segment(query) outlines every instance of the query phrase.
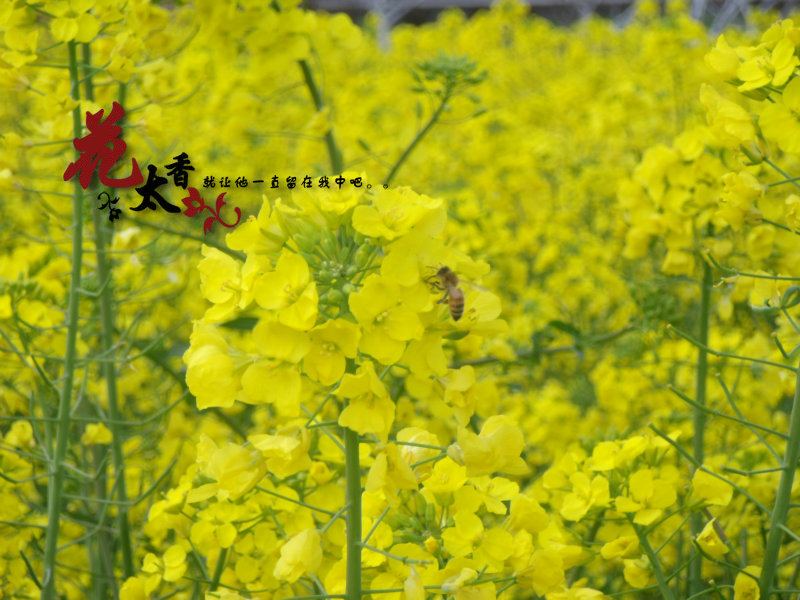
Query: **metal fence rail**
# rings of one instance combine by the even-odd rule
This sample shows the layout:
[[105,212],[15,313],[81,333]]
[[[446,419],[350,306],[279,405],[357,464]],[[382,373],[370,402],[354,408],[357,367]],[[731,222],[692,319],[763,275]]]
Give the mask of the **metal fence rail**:
[[[448,8],[459,8],[469,13],[492,6],[492,0],[306,0],[304,4],[309,8],[332,12],[345,12],[356,18],[360,18],[370,11],[379,15],[379,22],[384,38],[393,26],[401,22],[422,22],[431,20],[441,11]],[[636,0],[522,0],[535,13],[561,24],[570,23],[594,13],[613,19],[621,25],[626,23],[635,10]],[[743,20],[750,10],[778,10],[786,16],[796,9],[800,0],[691,0],[691,10],[693,18],[702,19],[714,33]]]

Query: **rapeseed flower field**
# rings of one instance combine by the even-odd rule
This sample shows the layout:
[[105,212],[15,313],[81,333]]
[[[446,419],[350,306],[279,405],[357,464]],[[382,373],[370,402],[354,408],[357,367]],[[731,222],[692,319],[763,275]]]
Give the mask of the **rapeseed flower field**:
[[430,24],[396,26],[387,49],[378,44],[377,21],[308,11],[297,1],[5,0],[0,18],[0,598],[394,600],[795,599],[800,590],[800,248],[800,20],[755,12],[747,24],[714,37],[680,2],[642,3],[623,29],[596,16],[562,28],[530,14],[523,4],[505,0],[468,18],[452,9]]

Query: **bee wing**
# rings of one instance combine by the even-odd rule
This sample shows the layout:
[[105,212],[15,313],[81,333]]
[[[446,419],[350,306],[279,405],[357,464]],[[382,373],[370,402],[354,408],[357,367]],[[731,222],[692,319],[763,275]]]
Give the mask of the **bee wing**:
[[465,281],[461,280],[460,284],[471,289],[483,292],[490,292],[489,289],[481,285],[469,281]]

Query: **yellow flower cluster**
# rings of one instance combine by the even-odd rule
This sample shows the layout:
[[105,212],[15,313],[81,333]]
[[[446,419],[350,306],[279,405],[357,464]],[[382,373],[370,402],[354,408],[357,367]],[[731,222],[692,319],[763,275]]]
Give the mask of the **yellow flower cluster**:
[[[712,39],[681,3],[645,4],[623,30],[595,17],[564,29],[528,15],[522,3],[505,1],[470,18],[451,10],[429,25],[396,27],[383,50],[373,17],[358,27],[346,17],[306,11],[297,0],[180,3],[168,6],[146,0],[11,0],[0,12],[0,174],[0,350],[0,597],[140,600],[160,598],[322,598],[595,600],[615,597],[767,599],[797,588],[800,521],[794,475],[800,449],[800,408],[797,394],[800,200],[800,24],[755,14],[751,28]],[[159,211],[130,212],[135,190],[117,189],[123,217],[112,225],[96,206],[99,185],[84,190],[61,179],[86,115],[117,100],[125,107],[126,158],[159,165],[185,150],[195,166],[190,186],[207,174],[269,178],[274,173],[362,177],[363,188],[232,188],[226,200],[244,212],[236,229],[201,234],[189,219]]]
[[[203,294],[212,304],[195,324],[185,356],[188,386],[201,408],[234,406],[236,402],[265,409],[263,425],[242,444],[217,445],[207,437],[198,448],[197,462],[168,500],[154,504],[149,525],[174,532],[177,540],[221,567],[220,584],[232,589],[275,590],[294,583],[294,595],[301,595],[308,580],[334,595],[345,592],[345,528],[342,518],[343,439],[336,426],[359,434],[359,453],[367,470],[362,511],[364,583],[375,589],[482,589],[515,572],[540,594],[564,584],[563,572],[549,570],[546,576],[534,568],[539,552],[561,561],[560,546],[535,536],[550,523],[539,503],[520,493],[520,485],[508,477],[529,473],[520,455],[525,445],[521,430],[509,417],[487,415],[479,431],[470,425],[476,409],[470,393],[479,384],[472,366],[451,367],[452,345],[447,336],[482,336],[503,330],[498,297],[483,289],[465,290],[467,310],[457,323],[441,303],[436,273],[442,264],[476,281],[489,267],[446,245],[442,236],[447,220],[444,202],[402,187],[361,192],[299,193],[288,199],[265,200],[259,212],[226,238],[227,247],[245,253],[243,262],[206,246],[199,267]],[[400,405],[421,399],[440,406],[438,416],[455,435],[448,438],[396,418]],[[255,324],[247,331],[225,329],[224,323],[246,317]],[[129,586],[149,585],[140,579]]]

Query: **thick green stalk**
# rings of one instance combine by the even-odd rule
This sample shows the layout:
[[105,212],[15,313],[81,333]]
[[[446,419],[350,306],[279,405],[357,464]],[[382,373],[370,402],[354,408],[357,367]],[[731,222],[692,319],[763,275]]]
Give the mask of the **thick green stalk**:
[[786,444],[781,477],[772,513],[769,531],[764,556],[760,581],[761,596],[764,600],[768,600],[773,587],[787,517],[790,506],[792,488],[800,452],[800,368],[797,369],[796,384],[790,419],[789,437]]
[[[706,415],[706,393],[707,383],[708,353],[705,347],[708,345],[708,333],[712,276],[711,266],[703,259],[703,271],[701,285],[701,299],[699,311],[699,327],[698,338],[699,344],[696,371],[695,407],[693,415],[693,453],[696,464],[702,465],[704,460],[704,438]],[[702,575],[702,556],[695,550],[695,557],[689,565],[689,596],[697,594],[703,590]],[[693,538],[700,534],[704,526],[702,513],[694,513],[691,519],[691,529]]]
[[[95,481],[94,493],[97,501],[94,505],[96,508],[101,529],[97,532],[95,548],[96,546],[97,556],[95,560],[96,567],[91,568],[93,573],[97,572],[100,576],[92,577],[93,588],[97,590],[97,598],[104,600],[108,597],[108,589],[110,585],[116,595],[116,587],[114,583],[114,557],[113,532],[105,530],[105,512],[102,505],[107,499],[107,478],[103,469],[105,448],[94,446],[90,450],[93,460],[95,471],[98,475]],[[86,490],[88,498],[90,490]]]
[[223,548],[220,552],[218,557],[212,581],[208,590],[212,592],[218,589],[220,580],[226,564],[228,552],[228,548]]
[[650,562],[658,587],[662,595],[663,600],[675,600],[675,597],[669,585],[668,579],[662,570],[660,562],[656,553],[651,546],[647,537],[640,527],[634,524],[633,526],[639,539],[641,545]]
[[361,502],[361,474],[359,460],[359,434],[345,427],[344,431],[345,455],[346,498],[348,506],[346,526],[346,550],[347,554],[346,575],[346,599],[351,600],[360,600],[362,595],[361,550],[362,523]]
[[[97,446],[82,447],[83,463],[88,464],[90,457],[93,462],[97,476],[94,480],[86,479],[83,483],[83,493],[86,510],[97,516],[97,528],[91,533],[87,534],[85,545],[89,559],[89,570],[91,574],[91,598],[98,600],[107,600],[110,588],[116,598],[116,587],[112,585],[114,572],[113,559],[113,532],[105,526],[106,520],[105,514],[107,507],[106,479],[102,471],[104,448]],[[89,402],[81,405],[84,418],[96,420]],[[78,420],[73,417],[73,421]]]
[[[112,442],[111,446],[115,475],[115,486],[119,503],[117,511],[117,524],[119,531],[119,540],[123,561],[123,573],[126,579],[134,575],[133,553],[128,515],[128,501],[125,477],[125,460],[122,447],[123,441],[122,427],[119,423],[122,419],[119,411],[114,346],[114,314],[113,283],[108,249],[111,235],[104,213],[96,209],[93,211],[94,223],[97,272],[101,286],[98,301],[100,311],[101,331],[100,339],[102,355],[110,359],[101,363],[102,372],[106,383],[109,413],[108,427],[112,433]],[[88,100],[94,100],[91,75],[85,78],[86,95]],[[87,67],[91,65],[91,48],[86,43],[83,47],[83,62]]]
[[[362,519],[361,508],[361,476],[359,456],[359,434],[345,427],[344,431],[347,516],[346,523],[346,550],[347,554],[346,575],[346,599],[351,600],[361,600],[362,595],[361,552]],[[308,89],[317,111],[324,109],[324,104],[321,92],[314,79],[310,66],[306,60],[302,59],[298,62]],[[332,128],[325,135],[332,173],[340,173],[343,168],[342,154],[336,143]],[[277,4],[273,2],[273,7],[279,11]]]
[[[70,429],[70,411],[73,383],[76,364],[76,345],[79,315],[79,294],[82,260],[83,226],[83,191],[77,178],[74,181],[72,235],[72,264],[70,284],[68,292],[67,328],[63,384],[59,399],[55,454],[49,464],[48,483],[48,523],[46,532],[41,596],[42,600],[56,600],[55,572],[64,478],[64,468],[63,464],[66,454]],[[69,69],[72,99],[78,101],[80,97],[76,51],[76,43],[72,41],[68,43],[69,61]],[[80,137],[82,131],[80,107],[76,106],[73,112],[73,133],[76,138]]]
[[[101,363],[107,390],[109,414],[107,425],[112,433],[112,456],[114,466],[118,505],[117,519],[123,563],[123,572],[126,578],[134,576],[134,565],[127,504],[128,500],[125,477],[125,461],[123,449],[123,438],[121,421],[122,417],[119,411],[115,361],[108,360]],[[113,339],[114,325],[112,290],[110,282],[104,286],[98,299],[101,319],[101,348],[104,356],[112,356],[114,352],[114,343]],[[107,254],[108,240],[103,230],[104,226],[100,211],[94,210],[94,220],[99,281],[106,282],[111,278],[110,262]]]
[[[94,483],[95,509],[98,516],[98,529],[95,536],[95,543],[88,543],[87,547],[95,549],[91,554],[92,587],[95,592],[94,598],[105,600],[108,596],[109,585],[115,598],[118,594],[114,579],[114,532],[108,529],[106,525],[107,520],[106,511],[108,495],[107,491],[108,479],[106,473],[104,456],[107,449],[96,446],[91,448],[89,454],[93,460],[94,468],[97,475]],[[91,66],[91,53],[89,44],[82,44],[83,62],[81,69],[84,85],[84,97],[90,100],[94,99]],[[97,420],[97,416],[89,403],[84,403],[83,408],[85,414],[84,418]],[[88,190],[90,199],[97,196],[97,185],[93,183]],[[86,497],[90,497],[91,489],[86,489]],[[95,216],[95,229],[97,221]]]
[[[322,95],[315,81],[309,64],[304,58],[298,61],[303,74],[304,80],[308,88],[317,111],[321,111],[324,107]],[[329,129],[325,135],[325,140],[329,155],[331,165],[332,173],[341,173],[343,166],[343,161],[341,153],[336,143],[332,129]]]
[[[321,91],[314,78],[310,65],[306,59],[301,59],[297,61],[301,69],[305,83],[312,97],[316,110],[321,111],[325,107]],[[340,150],[335,140],[333,130],[329,129],[325,135],[325,139],[331,165],[332,173],[341,173],[344,161]],[[281,12],[281,8],[279,4],[276,0],[271,0],[270,5],[272,9],[279,13]]]

